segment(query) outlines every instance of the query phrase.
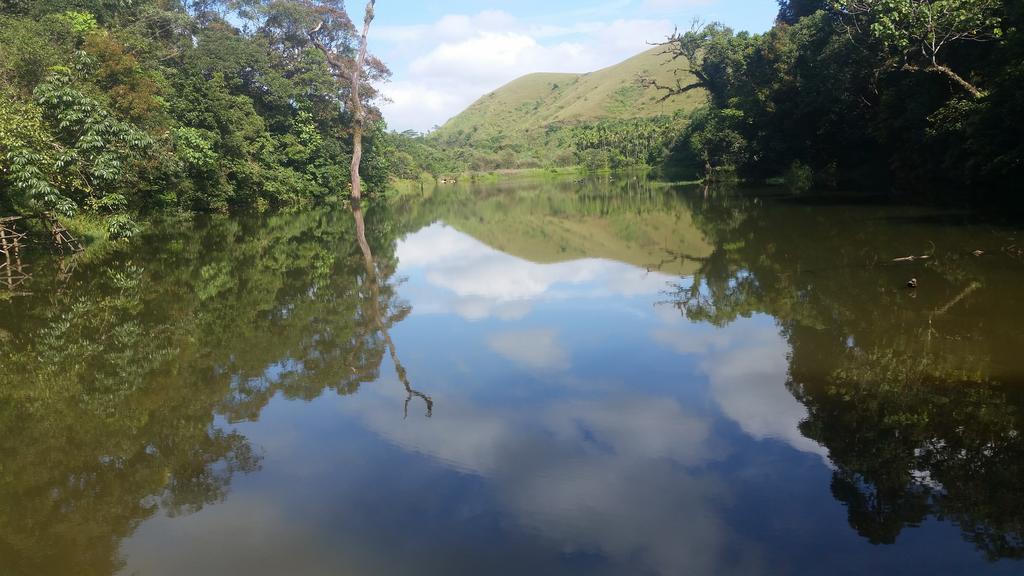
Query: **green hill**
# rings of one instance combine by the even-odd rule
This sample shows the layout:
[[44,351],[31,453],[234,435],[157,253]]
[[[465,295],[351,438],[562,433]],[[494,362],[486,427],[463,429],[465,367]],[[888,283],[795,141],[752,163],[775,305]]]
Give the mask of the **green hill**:
[[662,53],[663,48],[655,47],[616,65],[594,72],[583,74],[541,73],[526,75],[482,97],[464,111],[450,120],[435,133],[435,137],[450,144],[476,144],[493,148],[520,143],[546,141],[551,126],[569,126],[611,119],[630,119],[672,115],[677,112],[691,110],[704,102],[704,94],[698,90],[661,101],[663,93],[653,88],[640,86],[637,81],[640,77],[653,78],[666,85],[672,85],[683,64]]

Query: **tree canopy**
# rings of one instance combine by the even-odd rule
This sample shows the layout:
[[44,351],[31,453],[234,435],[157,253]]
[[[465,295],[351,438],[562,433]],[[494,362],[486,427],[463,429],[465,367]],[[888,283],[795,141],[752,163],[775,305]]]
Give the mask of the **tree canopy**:
[[[27,214],[50,210],[68,216],[84,210],[105,216],[110,236],[131,235],[134,215],[154,210],[219,211],[303,204],[345,193],[349,179],[347,159],[352,147],[351,75],[338,72],[354,70],[358,35],[340,0],[133,0],[128,2],[100,0],[5,1],[0,7],[0,147],[0,212]],[[368,112],[366,180],[371,192],[382,187],[389,177],[389,146],[375,101],[380,97],[374,85],[390,76],[386,66],[370,54],[360,72],[364,87],[358,96]]]
[[698,176],[712,169],[736,170],[741,177],[759,180],[782,175],[797,165],[810,172],[819,185],[876,188],[880,182],[901,190],[942,189],[989,200],[1017,202],[1016,184],[1024,174],[1021,125],[1006,120],[1022,113],[1022,9],[1019,3],[996,0],[781,0],[777,24],[763,35],[739,34],[719,24],[700,25],[669,38],[664,45],[670,54],[687,60],[697,81],[663,86],[670,93],[700,88],[707,91],[709,111],[696,112],[673,156],[679,166]]

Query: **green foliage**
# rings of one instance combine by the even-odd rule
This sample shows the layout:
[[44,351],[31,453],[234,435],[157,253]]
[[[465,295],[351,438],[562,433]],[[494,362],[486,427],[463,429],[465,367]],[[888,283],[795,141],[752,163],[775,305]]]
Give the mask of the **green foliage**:
[[[107,216],[111,238],[133,234],[136,214],[164,208],[213,211],[307,204],[346,192],[351,146],[350,119],[345,111],[349,80],[335,77],[306,32],[324,15],[331,16],[319,39],[342,64],[350,59],[356,30],[338,2],[212,1],[196,4],[187,12],[179,3],[161,0],[49,0],[33,3],[7,2],[0,6],[0,147],[2,162],[0,207],[24,214],[46,209],[68,215],[83,210]],[[366,137],[365,177],[370,195],[384,189],[390,174],[392,148],[382,129],[372,129]],[[371,57],[365,76],[370,83],[387,77],[387,68]],[[373,106],[376,90],[370,85],[362,92],[373,118],[379,114]]]
[[895,56],[894,63],[911,70],[919,68],[945,74],[976,96],[981,96],[981,91],[944,64],[945,51],[959,43],[992,41],[1003,37],[1003,0],[833,0],[832,6],[854,23],[858,30],[867,30],[872,37],[881,43],[882,48]]
[[830,2],[782,0],[778,24],[763,35],[736,34],[716,23],[674,36],[667,46],[676,54],[694,63],[692,84],[678,83],[672,89],[679,92],[700,88],[706,90],[713,114],[740,114],[738,121],[696,116],[681,143],[686,145],[672,157],[674,166],[694,174],[702,143],[716,143],[726,161],[710,161],[706,166],[733,164],[741,176],[758,180],[780,177],[797,162],[811,171],[817,185],[862,187],[883,180],[890,186],[929,191],[941,189],[1012,201],[1020,198],[1012,191],[1023,167],[1018,123],[1004,121],[1021,110],[1021,8],[1001,0],[843,0]]
[[61,147],[54,139],[44,123],[42,110],[37,106],[19,101],[0,89],[0,184],[6,192],[0,200],[0,207],[13,212],[24,212],[52,210],[70,217],[76,209],[72,200],[63,195],[51,181],[49,176],[60,172]]
[[396,177],[412,180],[427,175],[435,179],[447,175],[457,175],[466,171],[483,172],[510,169],[554,169],[577,166],[593,171],[624,168],[657,166],[664,160],[680,130],[682,116],[676,115],[616,119],[548,126],[536,141],[510,143],[496,139],[483,146],[468,146],[468,141],[446,141],[438,134],[423,135],[413,132],[389,135],[396,152],[392,157]]
[[853,15],[863,14],[870,17],[870,32],[888,46],[901,50],[906,50],[927,41],[927,49],[938,50],[936,44],[948,36],[957,41],[996,38],[1002,36],[1001,23],[1002,2],[996,0],[833,0],[833,6],[842,12]]
[[219,159],[213,145],[213,133],[196,128],[178,127],[173,132],[177,156],[183,163],[188,170],[192,170],[202,173],[212,169]]
[[426,174],[434,180],[446,175],[459,174],[469,168],[468,151],[459,147],[450,148],[442,145],[434,138],[410,130],[402,133],[392,133],[387,135],[394,150],[392,158],[394,175],[400,179],[415,180]]
[[154,142],[149,135],[130,124],[117,119],[97,100],[88,96],[77,87],[70,69],[56,66],[34,92],[35,102],[42,111],[42,115],[62,149],[54,165],[68,177],[62,184],[68,197],[79,206],[93,202],[103,202],[104,196],[122,191],[131,183],[127,175],[133,174],[132,164],[142,159]]
[[784,178],[786,185],[792,193],[798,194],[808,191],[813,186],[814,180],[814,174],[811,168],[796,160],[784,174]]
[[608,170],[612,169],[612,159],[608,150],[601,148],[594,148],[580,151],[577,152],[577,161],[581,167],[591,172],[596,172]]
[[779,21],[790,25],[794,24],[804,17],[824,9],[828,6],[830,0],[778,0],[780,8],[778,16]]
[[652,163],[665,144],[660,135],[629,143],[637,129],[648,130],[648,122],[660,125],[664,120],[699,107],[704,95],[699,91],[662,98],[663,94],[654,86],[638,82],[639,77],[650,77],[664,84],[672,83],[676,78],[689,79],[683,60],[672,60],[659,48],[653,48],[613,66],[587,74],[528,74],[482,97],[424,140],[446,156],[444,172],[566,167],[581,162],[583,156],[595,157],[587,151],[592,144],[586,143],[582,149],[576,146],[579,139],[590,140],[589,136],[573,133],[578,127],[583,131],[615,131],[618,142],[600,146],[608,151],[595,156],[608,156],[607,166],[628,166]]
[[713,178],[716,172],[733,170],[743,159],[748,145],[743,134],[744,114],[741,110],[707,107],[698,110],[689,116],[687,125],[675,145],[671,159],[674,168],[682,171],[684,178]]
[[[0,478],[0,574],[68,574],[108,576],[123,568],[121,544],[144,521],[159,514],[187,515],[224,500],[235,478],[261,468],[261,450],[230,424],[257,417],[274,396],[311,400],[328,391],[341,395],[356,392],[362,383],[376,380],[387,351],[379,326],[389,327],[408,314],[388,280],[394,273],[397,230],[377,223],[373,214],[366,226],[382,282],[376,295],[366,285],[365,262],[355,242],[352,214],[316,209],[247,220],[211,217],[194,226],[178,222],[158,223],[138,238],[130,254],[121,248],[96,262],[95,269],[60,280],[37,275],[36,296],[0,304],[0,444],[4,472]],[[301,363],[302,370],[274,370]]]
[[138,226],[128,214],[116,214],[107,220],[106,230],[108,239],[115,240],[128,239],[135,235],[139,230]]
[[588,164],[595,156],[590,152],[599,152],[605,159],[603,168],[610,168],[614,169],[641,166],[654,166],[660,164],[677,132],[676,122],[667,117],[657,117],[623,120],[608,120],[574,127],[570,130],[569,139],[577,154],[580,164],[592,168]]
[[78,37],[62,22],[41,21],[27,18],[12,18],[0,12],[0,44],[3,48],[0,52],[0,85],[6,84],[12,91],[11,96],[15,96],[24,101],[29,99],[32,91],[53,65],[70,64]]
[[98,28],[98,24],[94,15],[88,12],[68,11],[56,15],[53,19],[67,26],[76,34],[83,37]]

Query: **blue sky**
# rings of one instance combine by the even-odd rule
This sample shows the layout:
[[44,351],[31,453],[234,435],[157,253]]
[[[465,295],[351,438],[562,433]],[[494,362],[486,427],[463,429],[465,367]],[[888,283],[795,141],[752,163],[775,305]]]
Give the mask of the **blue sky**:
[[[400,0],[377,0],[377,18],[371,31],[371,50],[391,67],[394,79],[382,88],[391,101],[381,106],[392,130],[412,129],[422,131],[441,124],[481,96],[522,75],[534,72],[588,72],[617,63],[648,48],[648,43],[661,40],[677,26],[684,29],[695,18],[724,23],[736,29],[762,33],[770,27],[778,8],[775,0],[521,0],[513,2],[454,0],[439,2]],[[353,15],[361,14],[361,0],[351,0],[349,9]]]

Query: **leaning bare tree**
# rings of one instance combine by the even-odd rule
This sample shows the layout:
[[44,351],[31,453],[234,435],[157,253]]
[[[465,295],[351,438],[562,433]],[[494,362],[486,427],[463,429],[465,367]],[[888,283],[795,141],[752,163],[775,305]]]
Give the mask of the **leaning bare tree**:
[[328,65],[336,77],[345,77],[349,83],[349,106],[352,119],[353,147],[351,163],[351,198],[357,202],[362,196],[360,169],[363,151],[362,142],[366,119],[366,112],[362,99],[361,88],[367,62],[367,43],[369,28],[375,16],[375,0],[369,0],[366,5],[362,30],[358,40],[357,56],[353,62],[349,62],[334,51],[321,37],[321,33],[325,28],[325,20],[321,20],[309,33],[310,41],[323,53]]
[[707,88],[711,81],[700,65],[705,50],[719,24],[706,25],[698,19],[693,19],[690,30],[681,34],[677,28],[664,42],[656,43],[663,48],[658,54],[670,56],[672,62],[681,61],[682,68],[677,71],[672,85],[663,85],[652,77],[640,76],[639,81],[641,86],[655,88],[665,93],[660,101],[697,89]]

